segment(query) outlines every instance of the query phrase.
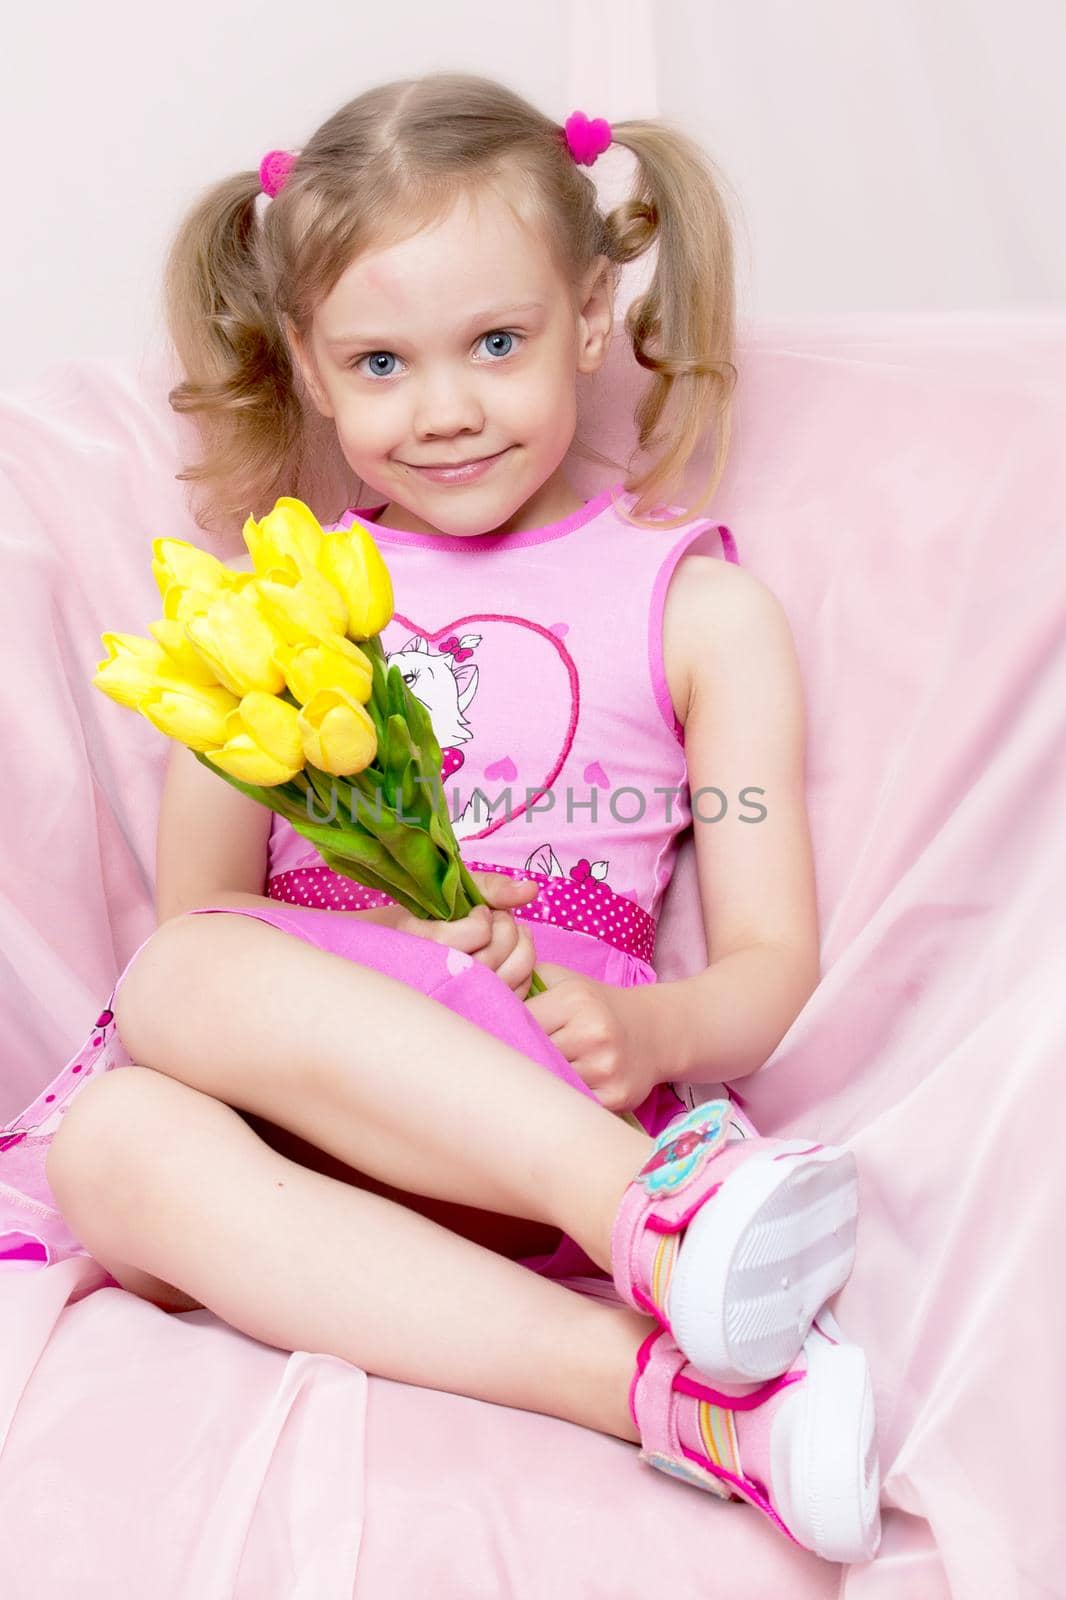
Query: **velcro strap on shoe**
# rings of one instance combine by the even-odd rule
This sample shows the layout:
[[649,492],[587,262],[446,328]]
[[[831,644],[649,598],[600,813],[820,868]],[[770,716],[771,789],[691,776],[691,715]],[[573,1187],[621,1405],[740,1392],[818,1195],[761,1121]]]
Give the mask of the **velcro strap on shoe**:
[[634,1386],[634,1417],[641,1436],[640,1458],[656,1468],[705,1489],[726,1500],[733,1498],[730,1487],[685,1456],[677,1428],[677,1398],[673,1389],[674,1379],[686,1364],[686,1358],[662,1329],[659,1336],[650,1338],[645,1347],[646,1359]]
[[[727,1144],[730,1128],[728,1100],[707,1101],[672,1121],[656,1138],[650,1157],[626,1188],[612,1227],[612,1272],[617,1290],[631,1305],[639,1304],[633,1293],[638,1280],[637,1261],[640,1243],[646,1228],[658,1233],[678,1233],[719,1186],[712,1160]],[[647,1285],[638,1284],[643,1295],[647,1293]]]

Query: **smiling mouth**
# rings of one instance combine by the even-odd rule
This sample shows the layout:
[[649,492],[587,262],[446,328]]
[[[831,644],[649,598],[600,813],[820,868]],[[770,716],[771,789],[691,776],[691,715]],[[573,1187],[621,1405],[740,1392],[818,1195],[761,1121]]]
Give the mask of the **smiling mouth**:
[[419,470],[456,470],[488,460],[502,454],[504,449],[485,456],[456,462],[428,463],[402,463]]

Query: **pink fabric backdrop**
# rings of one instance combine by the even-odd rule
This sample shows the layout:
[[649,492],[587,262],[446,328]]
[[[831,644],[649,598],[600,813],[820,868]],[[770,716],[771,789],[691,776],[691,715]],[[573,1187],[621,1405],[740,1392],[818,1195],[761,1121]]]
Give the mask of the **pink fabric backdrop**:
[[[1039,1136],[1062,1126],[1064,1025],[1063,654],[1066,315],[855,317],[744,329],[732,463],[711,511],[734,530],[741,561],[781,596],[792,622],[808,691],[809,791],[823,929],[823,983],[768,1063],[739,1087],[760,1128],[850,1143],[858,1155],[863,1190],[857,1266],[835,1309],[846,1330],[867,1347],[877,1388],[884,1483],[884,1543],[875,1563],[842,1571],[787,1546],[748,1507],[729,1506],[640,1465],[632,1447],[550,1418],[378,1379],[330,1356],[274,1351],[201,1311],[174,1318],[112,1286],[89,1258],[40,1269],[0,1267],[0,1498],[5,1600],[115,1596],[421,1600],[432,1569],[434,1598],[673,1595],[1001,1600],[1065,1592],[1060,1487],[1066,1475],[1061,1155]],[[3,867],[0,892],[4,1042],[0,1122],[27,1104],[82,1040],[127,959],[151,928],[154,836],[166,740],[90,687],[105,628],[143,633],[158,611],[148,546],[158,533],[201,541],[173,476],[186,429],[168,414],[164,370],[135,375],[72,364],[0,402],[2,430],[0,638],[5,641]],[[618,339],[609,367],[583,392],[582,433],[624,459],[639,374]],[[656,965],[664,980],[696,970],[706,959],[689,838],[666,902]],[[616,474],[575,460],[574,481],[591,494]]]

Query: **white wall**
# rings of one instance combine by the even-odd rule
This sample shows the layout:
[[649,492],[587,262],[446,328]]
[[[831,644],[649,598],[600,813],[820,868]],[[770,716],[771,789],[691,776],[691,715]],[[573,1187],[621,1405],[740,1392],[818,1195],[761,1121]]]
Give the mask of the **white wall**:
[[1066,0],[758,0],[671,0],[656,10],[661,109],[679,114],[729,171],[751,230],[751,308],[759,316],[917,308],[1033,308],[1066,302],[1066,111]]
[[[1066,219],[1061,202],[1066,122],[1060,105],[1066,57],[1066,4],[1053,0],[742,0],[452,0],[372,5],[325,0],[189,0],[161,10],[134,0],[53,0],[5,11],[0,136],[5,194],[1,384],[28,382],[59,360],[108,358],[131,363],[160,345],[159,271],[170,232],[198,189],[227,172],[255,165],[268,147],[296,147],[334,108],[372,82],[443,68],[487,72],[511,84],[560,121],[576,106],[609,119],[661,114],[694,132],[722,167],[733,191],[741,314],[759,319],[871,309],[1061,305],[1066,298]],[[627,156],[601,160],[594,173],[608,195],[626,182]]]

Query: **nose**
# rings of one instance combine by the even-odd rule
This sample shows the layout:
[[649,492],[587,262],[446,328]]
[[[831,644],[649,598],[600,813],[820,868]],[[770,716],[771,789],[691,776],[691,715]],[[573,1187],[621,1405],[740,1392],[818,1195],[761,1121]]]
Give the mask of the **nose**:
[[477,393],[476,379],[470,374],[459,376],[452,370],[441,369],[426,374],[418,395],[414,424],[416,436],[421,440],[445,439],[466,433],[480,434],[484,426],[484,411]]

